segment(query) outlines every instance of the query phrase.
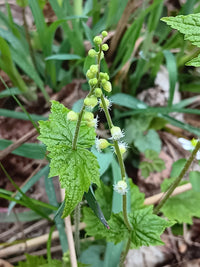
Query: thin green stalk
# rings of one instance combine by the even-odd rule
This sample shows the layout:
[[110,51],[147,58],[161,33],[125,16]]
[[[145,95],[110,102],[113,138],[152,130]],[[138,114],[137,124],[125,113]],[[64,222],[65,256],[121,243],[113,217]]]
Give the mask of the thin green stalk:
[[120,265],[118,266],[123,267],[124,266],[124,262],[128,253],[128,252],[130,248],[131,241],[132,240],[128,239],[127,244],[125,250],[122,254],[120,260]]
[[75,229],[74,238],[77,258],[80,256],[80,236],[79,232],[80,216],[80,212],[81,204],[79,203],[76,207],[74,213],[74,221]]
[[[126,176],[125,168],[122,156],[120,152],[119,146],[117,141],[114,141],[114,145],[115,149],[119,164],[121,172],[122,179],[124,179]],[[129,231],[133,230],[132,229],[132,227],[129,221],[127,211],[127,194],[123,195],[123,212],[124,222],[126,225]],[[108,124],[110,129],[113,127],[112,119],[111,118],[107,107],[103,96],[101,96],[101,98],[103,109],[105,113]]]
[[157,214],[160,210],[167,200],[171,195],[175,189],[179,184],[182,179],[188,170],[191,164],[195,158],[197,153],[200,148],[200,141],[198,141],[198,142],[195,147],[196,148],[192,151],[191,155],[187,161],[184,167],[179,175],[174,182],[170,187],[166,193],[165,193],[163,198],[160,202],[155,208],[154,210],[154,214]]
[[85,107],[84,103],[79,114],[77,122],[75,131],[72,144],[72,149],[75,150],[76,150],[77,143],[78,137],[79,132],[82,118]]

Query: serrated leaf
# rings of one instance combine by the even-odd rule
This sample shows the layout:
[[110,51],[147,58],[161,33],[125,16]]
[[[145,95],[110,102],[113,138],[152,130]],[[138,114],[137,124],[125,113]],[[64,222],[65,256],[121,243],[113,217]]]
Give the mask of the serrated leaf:
[[76,121],[71,121],[67,120],[68,109],[58,102],[52,101],[51,113],[49,117],[49,121],[40,121],[40,136],[37,138],[40,140],[46,145],[49,152],[49,156],[51,159],[49,177],[59,176],[61,187],[65,189],[65,206],[63,214],[63,218],[68,215],[82,199],[84,192],[88,191],[91,184],[92,183],[99,185],[99,167],[97,159],[95,155],[85,148],[89,148],[94,144],[96,135],[94,129],[87,126],[84,121],[81,123],[76,151],[72,149],[72,142],[76,126]]
[[92,213],[89,208],[84,208],[84,220],[86,223],[86,230],[88,235],[94,236],[99,239],[100,238],[106,238],[107,241],[113,242],[116,244],[130,237],[134,248],[138,248],[142,246],[159,245],[164,244],[160,238],[161,233],[162,234],[166,227],[172,226],[173,223],[169,222],[154,214],[153,213],[153,207],[149,206],[144,208],[133,211],[129,216],[130,222],[132,226],[132,231],[129,232],[124,222],[123,217],[123,213],[121,212],[117,214],[112,214],[111,218],[108,222],[111,229],[107,229],[99,222],[98,222]]
[[61,187],[65,189],[65,206],[63,214],[63,217],[67,216],[75,207],[82,199],[84,192],[87,192],[92,182],[100,186],[99,179],[99,166],[96,157],[89,151],[85,149],[81,148],[77,148],[76,150],[72,150],[71,147],[64,145],[58,145],[51,148],[49,156],[51,158],[49,178],[58,175],[60,179]]
[[134,211],[130,216],[130,221],[133,227],[133,229],[131,233],[131,240],[135,248],[139,248],[142,246],[148,246],[153,245],[153,246],[165,244],[161,241],[160,235],[164,232],[165,228],[169,227],[173,225],[173,223],[166,220],[154,214],[153,213],[153,206],[149,206],[149,207]]
[[133,183],[131,179],[129,179],[130,190],[131,196],[131,209],[133,210],[140,209],[144,207],[144,204],[145,194],[140,192],[138,186],[137,186]]
[[185,40],[189,40],[193,44],[199,47],[200,47],[200,34],[199,36],[200,28],[200,13],[196,13],[198,14],[194,14],[186,15],[187,16],[182,15],[174,17],[165,17],[161,19],[161,20],[165,22],[173,28],[178,30],[180,32],[185,35]]
[[[200,28],[200,13],[196,13],[198,14],[190,14],[185,16],[183,15],[178,16],[174,17],[165,17],[161,19],[161,20],[165,22],[173,28],[184,34],[184,38],[185,40],[189,40],[192,44],[198,46],[196,47],[200,47],[200,34],[199,36]],[[199,57],[194,58],[188,62],[187,61],[186,65],[191,66],[199,67],[200,65],[200,55],[197,56]]]
[[[71,121],[67,120],[67,115],[70,110],[65,107],[60,103],[56,101],[52,101],[51,112],[50,116],[48,121],[39,121],[40,129],[40,136],[37,138],[40,140],[46,145],[48,150],[50,150],[52,146],[64,144],[62,145],[72,146],[72,142],[76,126],[76,121]],[[94,145],[96,136],[95,130],[93,127],[89,127],[82,121],[80,128],[79,135],[77,143],[77,146],[88,148]]]
[[187,62],[185,65],[188,66],[200,67],[200,55],[198,55],[198,56]]
[[199,205],[200,201],[200,193],[193,190],[190,190],[179,195],[169,198],[162,208],[161,209],[165,216],[172,220],[176,220],[179,223],[185,223],[192,224],[192,217],[194,216],[199,218],[200,216],[200,209]]

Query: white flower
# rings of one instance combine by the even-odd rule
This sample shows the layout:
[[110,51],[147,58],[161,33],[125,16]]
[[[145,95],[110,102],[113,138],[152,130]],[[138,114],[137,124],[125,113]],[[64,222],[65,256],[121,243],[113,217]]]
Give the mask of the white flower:
[[[112,105],[112,102],[106,97],[104,97],[105,102],[108,109],[110,109]],[[103,111],[103,105],[101,99],[99,99],[99,102],[100,110]]]
[[118,183],[113,185],[114,190],[118,193],[122,195],[124,195],[128,192],[127,183],[125,181],[121,180],[119,181],[118,182]]
[[105,139],[100,139],[96,138],[95,142],[96,148],[98,152],[99,152],[103,151],[101,150],[106,148],[110,145],[109,142]]
[[[198,140],[193,138],[192,140],[188,140],[184,138],[179,138],[178,140],[181,144],[184,149],[186,150],[193,151],[198,141]],[[200,151],[198,151],[196,155],[196,159],[199,160],[200,160]]]
[[[119,142],[118,144],[120,152],[122,155],[126,152],[127,148],[127,144],[124,142]],[[116,154],[116,151],[115,152]]]
[[92,119],[94,120],[88,121],[87,122],[87,126],[90,127],[94,127],[96,130],[98,126],[98,120],[99,122],[98,117],[97,115],[96,118]]
[[123,131],[121,131],[120,127],[114,126],[113,126],[110,131],[111,131],[112,139],[114,140],[118,140],[123,137],[124,137],[124,135]]

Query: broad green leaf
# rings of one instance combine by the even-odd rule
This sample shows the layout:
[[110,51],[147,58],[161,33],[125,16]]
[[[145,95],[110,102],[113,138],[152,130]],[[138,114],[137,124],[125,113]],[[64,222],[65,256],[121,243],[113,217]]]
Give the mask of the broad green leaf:
[[82,199],[84,192],[88,191],[91,184],[92,183],[99,185],[99,165],[96,156],[91,152],[84,148],[89,148],[94,144],[96,135],[95,133],[95,129],[88,127],[84,121],[81,122],[76,150],[71,149],[77,121],[73,121],[67,120],[68,109],[58,102],[52,101],[51,113],[49,117],[49,121],[40,121],[40,136],[37,138],[42,141],[46,145],[49,152],[49,156],[51,159],[49,177],[59,176],[62,188],[65,188],[65,206],[63,216],[67,216]]
[[198,55],[198,56],[192,59],[186,63],[186,66],[189,66],[200,67],[200,55]]
[[147,150],[153,150],[159,153],[161,150],[161,142],[159,136],[156,131],[152,130],[150,130],[146,133],[148,134],[142,134],[137,137],[134,143],[134,144],[140,152],[145,152]]
[[50,169],[51,167],[49,177],[59,176],[62,188],[65,188],[65,206],[63,216],[67,216],[75,207],[82,199],[83,194],[88,191],[90,186],[92,182],[99,185],[99,166],[96,157],[89,151],[85,149],[81,148],[77,148],[76,150],[72,150],[70,146],[64,145],[55,145],[54,147],[50,147],[50,152],[49,157],[51,158]]
[[173,163],[172,167],[172,171],[171,172],[170,177],[178,177],[184,166],[187,160],[185,159],[181,159],[177,160],[177,161]]
[[177,221],[179,223],[185,223],[192,224],[192,217],[200,217],[200,209],[199,205],[200,201],[200,193],[193,190],[190,190],[179,195],[171,197],[167,201],[161,209],[161,210],[167,218]]
[[146,150],[145,153],[145,160],[140,163],[139,167],[141,170],[141,172],[143,177],[146,178],[150,175],[150,173],[155,171],[159,172],[165,169],[165,163],[160,157],[159,159],[159,155],[156,151],[150,150]]
[[138,186],[137,186],[133,183],[131,179],[129,179],[130,190],[131,196],[131,210],[135,210],[140,209],[144,207],[144,204],[145,194],[140,192]]
[[165,17],[161,19],[161,20],[165,22],[173,28],[185,35],[185,40],[189,40],[193,44],[199,47],[200,47],[200,37],[198,33],[199,33],[200,29],[200,13],[196,13],[198,14],[194,14],[186,15],[187,16],[182,15],[174,17]]
[[[76,121],[71,121],[67,120],[67,114],[69,111],[68,109],[58,102],[52,100],[51,113],[48,121],[39,121],[40,129],[40,135],[38,139],[42,141],[46,145],[48,150],[57,145],[63,145],[71,147],[76,125]],[[80,128],[77,146],[88,148],[94,145],[96,136],[95,129],[93,128],[89,128],[83,120]]]
[[192,185],[193,190],[197,192],[200,192],[200,172],[198,171],[191,171],[189,174],[189,178]]
[[[166,192],[176,179],[178,177],[172,177],[168,179],[164,179],[164,180],[161,185],[161,190],[162,192]],[[179,186],[185,184],[186,184],[189,182],[187,181],[182,180],[179,184]]]
[[105,246],[101,245],[91,245],[90,247],[82,252],[80,258],[79,257],[80,262],[88,265],[89,266],[102,267],[104,262],[103,261],[101,258],[102,258],[102,254],[104,254]]
[[[200,13],[196,13],[198,14],[190,14],[185,16],[183,15],[178,16],[174,17],[165,17],[161,19],[161,20],[165,22],[173,28],[177,30],[184,35],[185,40],[189,40],[192,44],[198,46],[196,47],[200,47],[200,38],[199,34],[200,30]],[[198,67],[200,66],[200,56],[199,56],[195,58],[186,63],[186,65]]]
[[116,244],[127,238],[131,238],[132,244],[134,248],[138,248],[142,246],[158,245],[162,245],[163,243],[160,237],[166,227],[172,226],[172,223],[165,220],[158,216],[153,213],[153,206],[148,207],[144,208],[133,211],[129,216],[129,220],[132,226],[132,231],[129,231],[124,223],[123,216],[122,212],[116,214],[112,214],[111,218],[108,222],[111,229],[106,229],[102,224],[98,223],[88,208],[84,208],[84,220],[86,223],[86,231],[88,235],[94,236],[99,239],[100,238],[106,238],[106,240],[113,242]]

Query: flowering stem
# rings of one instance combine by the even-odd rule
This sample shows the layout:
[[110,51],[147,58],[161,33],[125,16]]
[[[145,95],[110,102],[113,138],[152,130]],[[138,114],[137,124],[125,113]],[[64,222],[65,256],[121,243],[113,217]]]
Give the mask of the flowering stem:
[[194,149],[191,154],[191,155],[185,164],[185,165],[178,177],[176,179],[169,188],[167,192],[162,195],[164,196],[163,198],[159,204],[158,204],[154,210],[154,214],[157,214],[160,210],[167,200],[171,195],[175,189],[179,184],[181,180],[184,176],[188,170],[191,164],[195,158],[197,153],[200,148],[200,141],[198,141]]
[[[115,149],[119,164],[121,172],[122,180],[124,180],[126,176],[125,168],[123,160],[122,155],[119,148],[118,141],[117,142],[115,139],[114,144]],[[123,195],[123,212],[124,222],[126,225],[129,231],[133,230],[132,229],[132,227],[129,221],[127,211],[127,194]],[[112,120],[109,113],[108,109],[103,96],[101,96],[101,100],[103,108],[108,124],[110,131],[113,126]]]

